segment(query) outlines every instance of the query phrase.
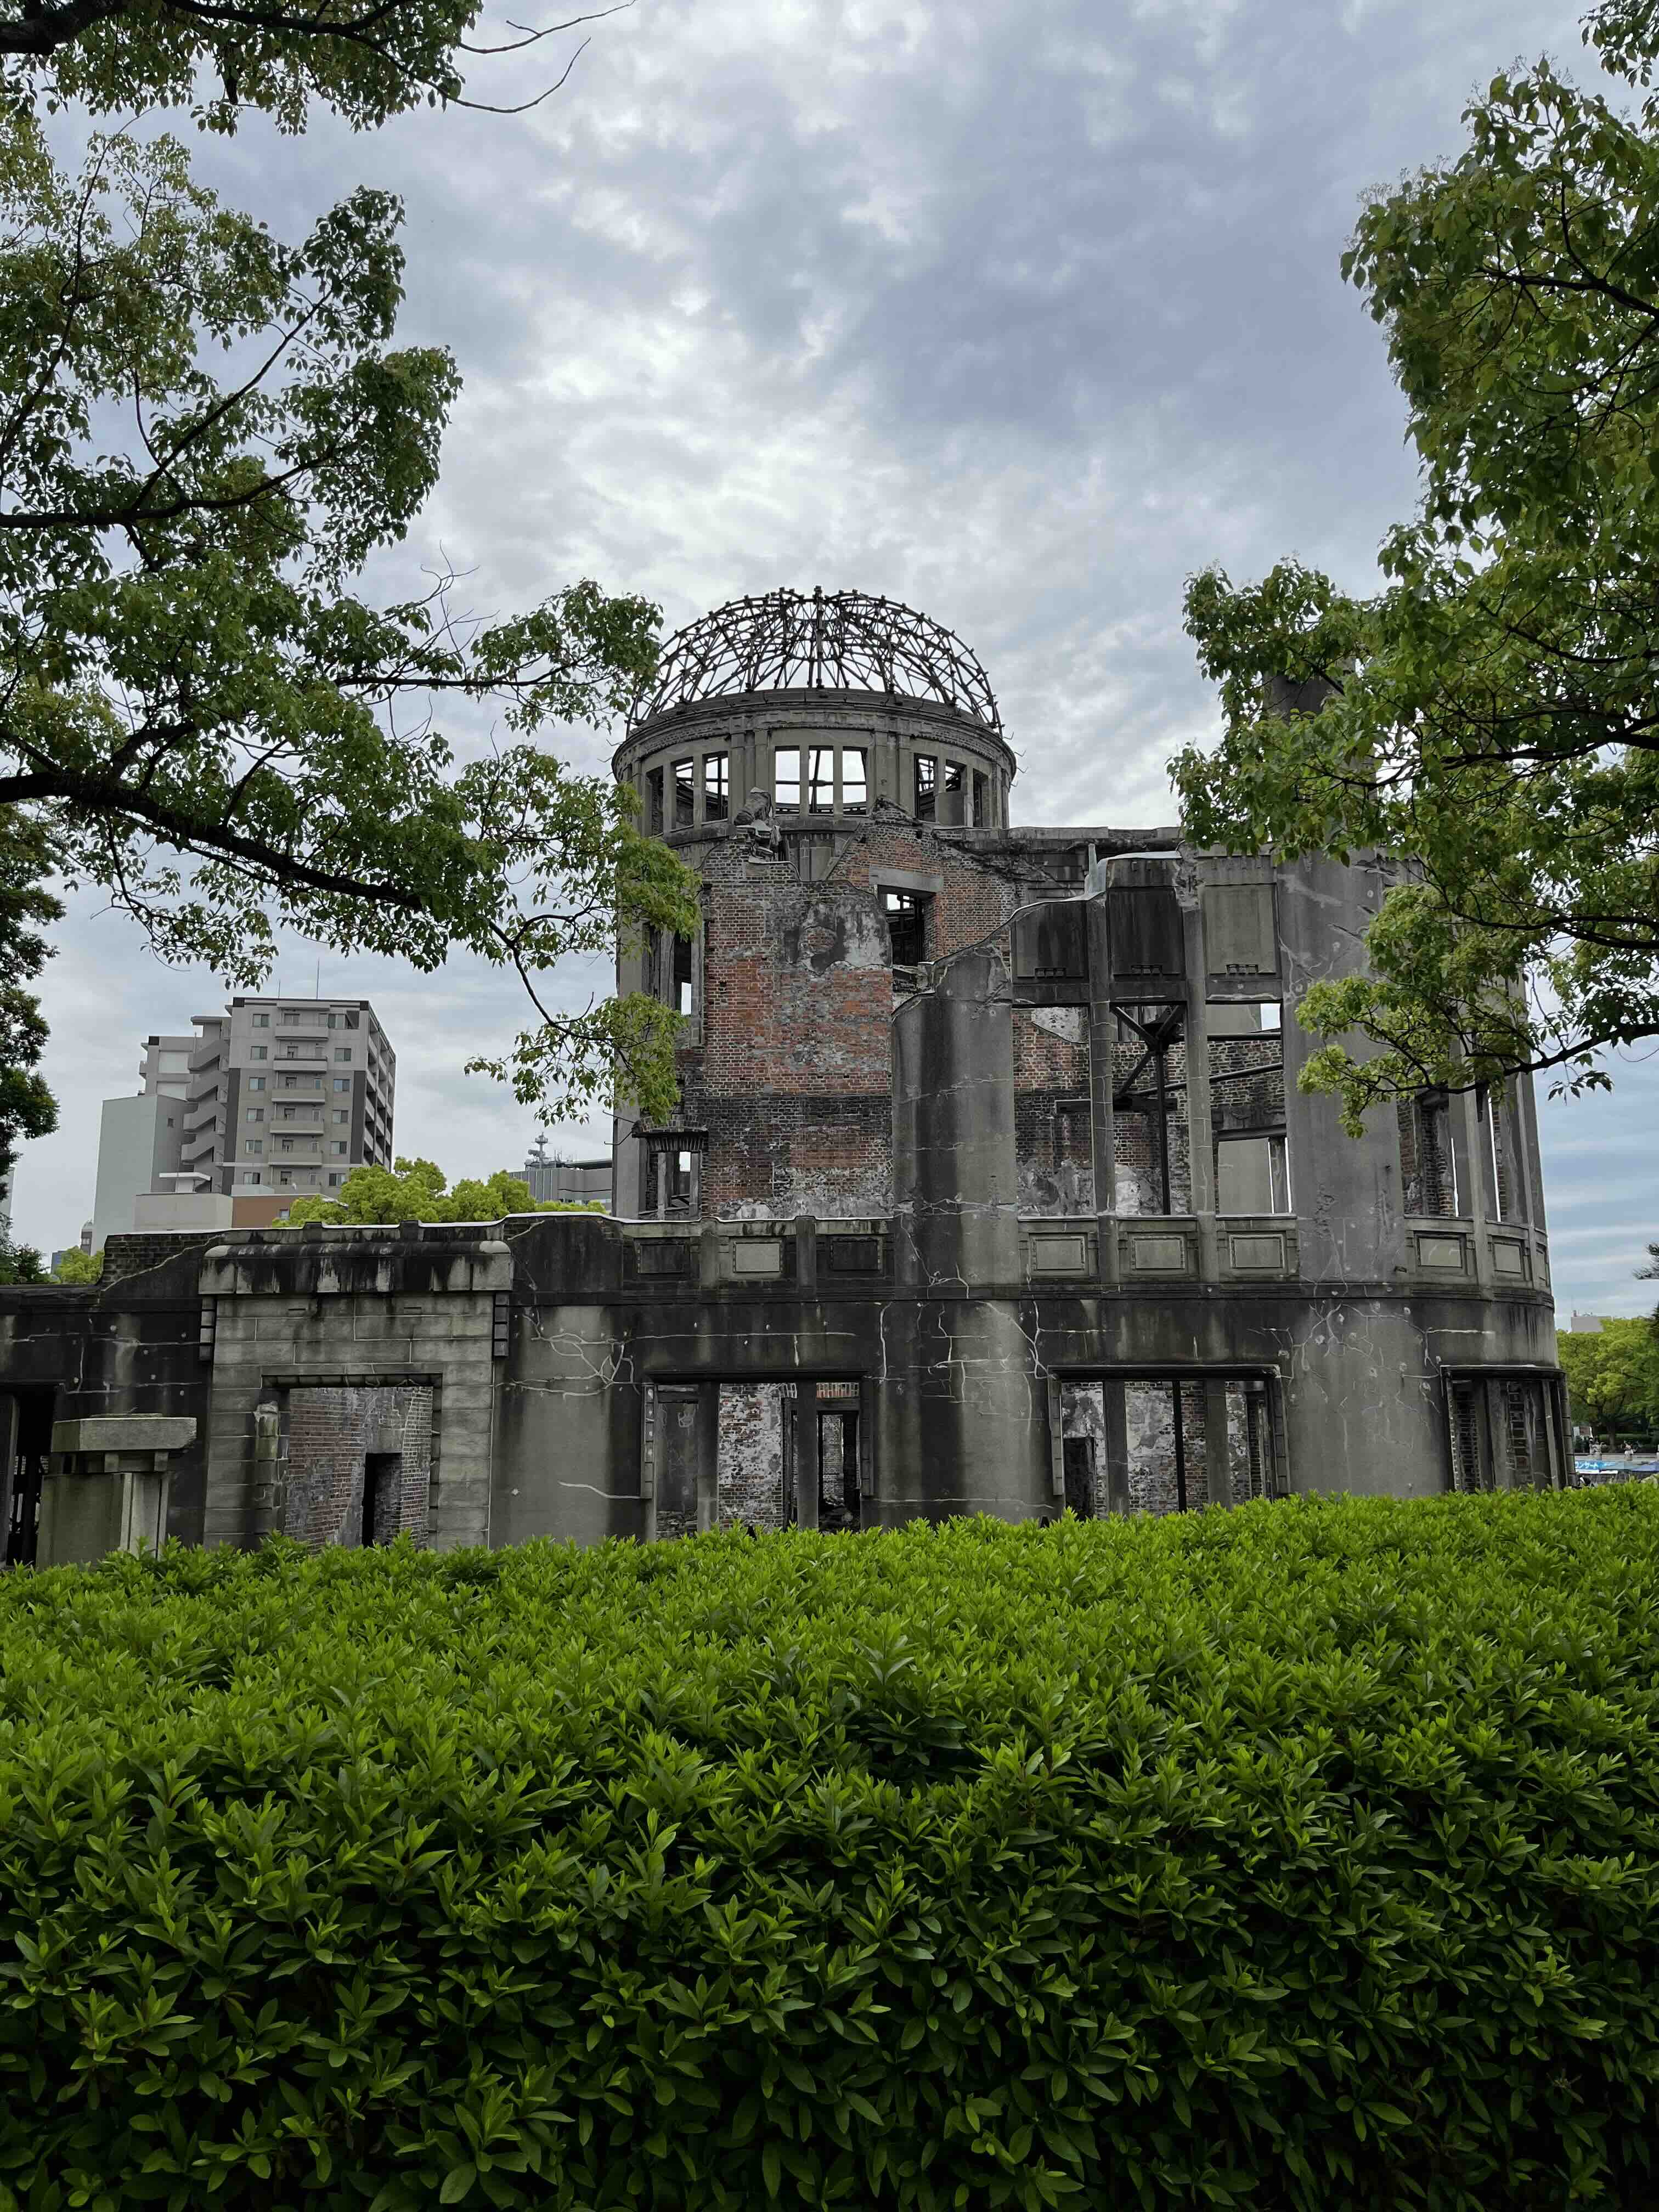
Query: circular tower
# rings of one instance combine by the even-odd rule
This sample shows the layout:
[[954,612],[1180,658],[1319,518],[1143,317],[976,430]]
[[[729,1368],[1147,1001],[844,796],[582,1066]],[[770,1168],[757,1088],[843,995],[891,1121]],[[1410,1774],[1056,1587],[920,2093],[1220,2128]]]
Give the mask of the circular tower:
[[977,659],[949,629],[897,602],[852,591],[826,592],[782,590],[732,601],[693,622],[667,640],[653,681],[637,699],[626,736],[612,758],[615,775],[639,793],[641,827],[678,846],[720,837],[735,817],[764,800],[783,825],[832,836],[883,806],[943,826],[1000,830],[1007,825],[1008,790],[1016,769],[988,681]]

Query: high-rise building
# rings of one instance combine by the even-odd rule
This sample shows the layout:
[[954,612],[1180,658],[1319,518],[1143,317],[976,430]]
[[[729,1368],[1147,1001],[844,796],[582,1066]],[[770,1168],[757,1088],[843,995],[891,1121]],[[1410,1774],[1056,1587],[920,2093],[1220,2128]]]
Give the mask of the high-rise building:
[[396,1056],[368,1000],[237,997],[224,1013],[196,1016],[191,1034],[149,1036],[143,1043],[138,1096],[104,1103],[93,1243],[96,1249],[113,1231],[211,1226],[275,1219],[297,1196],[328,1196],[359,1165],[392,1163]]

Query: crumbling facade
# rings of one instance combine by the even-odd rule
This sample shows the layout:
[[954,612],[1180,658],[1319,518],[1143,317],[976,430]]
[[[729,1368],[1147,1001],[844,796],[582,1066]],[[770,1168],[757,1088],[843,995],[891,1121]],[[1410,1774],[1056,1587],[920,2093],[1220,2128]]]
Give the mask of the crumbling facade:
[[0,1292],[0,1498],[23,1557],[41,1486],[129,1478],[88,1466],[123,1419],[170,1422],[167,1523],[179,1536],[245,1544],[279,1528],[305,1541],[513,1542],[531,1536],[664,1538],[721,1525],[856,1528],[972,1510],[1012,1518],[1170,1510],[1313,1491],[1428,1492],[1559,1482],[1566,1443],[1531,1091],[1419,1100],[1346,1138],[1328,1100],[1303,1095],[1295,1002],[1313,980],[1347,970],[1390,878],[1376,861],[1269,863],[1191,851],[1172,830],[1018,830],[1008,819],[1015,766],[983,672],[956,639],[884,601],[778,594],[720,611],[676,639],[617,757],[617,773],[702,885],[699,932],[619,949],[619,981],[660,994],[683,1015],[679,1110],[665,1129],[617,1116],[612,1218],[561,1214],[460,1229],[266,1231],[246,1237],[115,1239],[97,1289]]

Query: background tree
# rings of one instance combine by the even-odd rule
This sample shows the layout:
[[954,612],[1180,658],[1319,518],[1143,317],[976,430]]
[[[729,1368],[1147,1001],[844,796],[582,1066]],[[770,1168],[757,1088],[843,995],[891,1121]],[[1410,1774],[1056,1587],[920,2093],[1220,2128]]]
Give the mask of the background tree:
[[[625,932],[693,926],[689,878],[606,779],[571,775],[533,737],[545,726],[613,717],[653,666],[659,610],[582,581],[510,619],[465,618],[444,576],[419,599],[382,607],[357,588],[369,553],[404,538],[437,477],[441,434],[459,385],[447,352],[393,345],[403,270],[396,198],[360,190],[289,246],[192,181],[182,145],[123,131],[97,139],[75,177],[52,159],[34,109],[70,98],[100,111],[196,99],[198,121],[227,131],[250,104],[299,129],[313,98],[366,125],[422,99],[458,100],[477,7],[420,0],[346,0],[324,12],[131,0],[0,10],[0,805],[21,849],[39,840],[69,883],[94,883],[139,922],[164,958],[204,960],[238,987],[262,981],[283,927],[336,949],[400,956],[428,970],[459,949],[517,970],[532,999],[531,1024],[489,1067],[552,1112],[606,1099],[617,1072],[651,1115],[672,1103],[673,1015],[649,998],[600,999],[571,1016],[550,1003],[540,979],[567,955],[608,952],[617,921]],[[447,702],[495,708],[505,731],[467,758],[436,720]],[[0,1032],[0,1067],[33,1068],[39,1008],[21,1045]],[[0,1094],[0,1119],[14,1136],[27,1129],[25,1103]],[[24,878],[30,918],[52,919],[38,878]]]
[[100,1280],[105,1259],[102,1251],[86,1253],[76,1248],[70,1248],[61,1254],[52,1270],[52,1279],[60,1283],[80,1285],[92,1284]]
[[1604,1319],[1599,1332],[1558,1331],[1558,1344],[1575,1414],[1608,1433],[1648,1433],[1659,1427],[1659,1337],[1648,1317]]
[[394,1172],[374,1166],[360,1166],[346,1176],[337,1198],[307,1197],[296,1200],[288,1212],[289,1223],[387,1224],[412,1220],[430,1223],[497,1220],[509,1214],[578,1211],[605,1212],[599,1205],[576,1206],[557,1201],[538,1206],[526,1181],[503,1168],[484,1179],[464,1178],[450,1190],[444,1173],[429,1159],[398,1158]]
[[[1659,1033],[1659,100],[1646,90],[1659,37],[1655,0],[1618,0],[1587,17],[1583,36],[1638,97],[1632,113],[1571,84],[1548,64],[1497,77],[1466,112],[1467,150],[1367,205],[1342,264],[1383,326],[1423,471],[1419,512],[1384,541],[1382,592],[1360,599],[1294,561],[1244,588],[1212,569],[1189,583],[1185,616],[1204,671],[1220,685],[1226,733],[1212,756],[1189,748],[1172,765],[1191,836],[1232,849],[1382,851],[1403,865],[1369,934],[1370,975],[1313,988],[1297,1010],[1302,1025],[1329,1040],[1311,1059],[1305,1085],[1337,1092],[1351,1127],[1370,1103],[1432,1083],[1468,1088],[1519,1068],[1556,1069],[1566,1089],[1604,1083],[1607,1048]],[[1352,1029],[1366,1041],[1355,1053],[1336,1040]]]

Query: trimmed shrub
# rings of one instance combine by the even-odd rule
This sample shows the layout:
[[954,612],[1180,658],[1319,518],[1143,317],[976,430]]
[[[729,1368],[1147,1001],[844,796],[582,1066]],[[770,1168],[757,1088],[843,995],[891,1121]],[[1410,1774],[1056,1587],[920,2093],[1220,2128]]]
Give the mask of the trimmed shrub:
[[711,1537],[646,1549],[167,1554],[0,1579],[0,2204],[411,2207],[1044,2207],[1545,2208],[1649,2205],[1659,2122],[1659,1490],[1634,1487],[1573,1495],[1261,1504],[1163,1521],[1014,1528],[975,1520],[865,1536]]

